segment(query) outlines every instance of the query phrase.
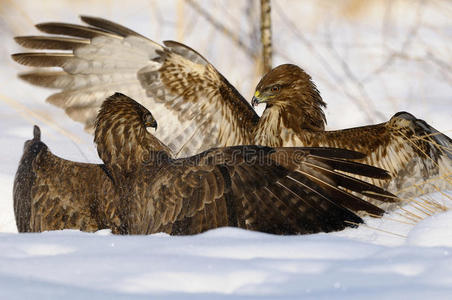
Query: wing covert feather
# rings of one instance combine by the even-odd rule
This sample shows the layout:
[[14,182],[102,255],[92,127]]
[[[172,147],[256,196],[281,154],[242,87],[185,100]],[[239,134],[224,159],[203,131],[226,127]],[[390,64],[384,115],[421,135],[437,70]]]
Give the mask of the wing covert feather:
[[[363,221],[354,212],[365,212],[380,216],[384,212],[377,207],[361,199],[346,192],[343,188],[337,187],[338,183],[346,189],[351,188],[360,192],[373,189],[385,195],[380,201],[392,201],[391,195],[365,182],[353,179],[335,171],[332,167],[318,158],[329,158],[328,149],[312,149],[313,155],[306,148],[303,158],[298,160],[295,166],[291,165],[293,160],[289,157],[290,164],[282,165],[281,152],[292,150],[255,146],[238,146],[234,147],[212,149],[192,157],[174,160],[158,170],[158,174],[149,188],[145,188],[141,199],[149,202],[145,206],[153,206],[152,215],[139,216],[139,220],[145,220],[147,231],[142,233],[151,233],[163,231],[173,234],[191,234],[222,226],[237,226],[248,229],[283,234],[307,233],[338,230]],[[145,176],[137,176],[143,178],[143,182],[136,184],[140,187],[150,180]],[[344,149],[343,156],[351,155]],[[368,166],[370,172],[375,168]]]
[[[450,180],[452,176],[452,140],[424,122],[405,112],[401,112],[392,117],[388,122],[379,124],[335,131],[318,132],[305,135],[309,141],[299,142],[311,146],[319,146],[343,148],[357,151],[367,154],[365,158],[359,160],[360,162],[385,169],[390,173],[392,179],[365,179],[376,185],[384,188],[404,198],[420,194],[416,185],[420,186],[425,192],[434,191],[439,188],[451,188]],[[429,186],[429,182],[433,185],[437,185],[437,188]]]
[[[101,18],[82,16],[81,19],[90,26],[53,22],[37,24],[37,29],[56,36],[29,36],[17,37],[16,41],[24,47],[43,50],[47,49],[69,51],[60,53],[50,52],[23,53],[13,54],[13,59],[22,64],[39,68],[19,76],[23,79],[36,85],[60,89],[61,92],[51,95],[47,100],[52,104],[64,108],[67,114],[76,121],[84,123],[86,130],[92,132],[95,116],[103,100],[116,92],[127,94],[151,110],[158,120],[164,119],[168,121],[164,129],[157,132],[157,137],[170,147],[176,156],[183,157],[195,154],[215,146],[224,146],[250,143],[251,139],[249,135],[259,119],[252,108],[233,86],[204,58],[194,50],[182,44],[172,41],[164,41],[164,47],[123,26]],[[46,71],[45,67],[62,67],[62,72]]]

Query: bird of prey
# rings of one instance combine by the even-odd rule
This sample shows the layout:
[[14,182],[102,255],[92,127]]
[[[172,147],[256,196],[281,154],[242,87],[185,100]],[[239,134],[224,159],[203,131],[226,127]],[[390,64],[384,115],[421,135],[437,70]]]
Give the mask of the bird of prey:
[[169,149],[150,132],[148,128],[157,128],[157,122],[148,110],[127,96],[117,93],[106,100],[102,105],[96,121],[94,139],[102,165],[71,162],[53,155],[41,140],[39,128],[35,127],[33,139],[25,143],[25,148],[14,183],[14,205],[19,231],[37,231],[70,228],[92,231],[104,228],[112,228],[113,232],[124,234],[147,234],[161,232],[172,234],[193,234],[221,226],[232,226],[279,234],[299,234],[337,230],[363,222],[357,213],[367,213],[373,215],[383,215],[383,210],[346,191],[350,190],[383,201],[394,201],[394,196],[380,188],[346,175],[342,172],[378,178],[388,178],[388,173],[381,169],[347,160],[343,158],[362,158],[362,154],[348,150],[325,148],[273,148],[253,145],[215,148],[187,158],[173,158]]
[[[267,105],[262,117],[258,116],[251,106],[229,82],[201,55],[187,46],[173,41],[166,41],[161,45],[129,29],[105,19],[83,16],[82,20],[90,26],[85,26],[62,23],[44,23],[36,25],[38,29],[57,36],[31,36],[17,37],[16,41],[22,46],[34,49],[68,50],[65,52],[14,53],[13,59],[22,64],[41,68],[21,75],[22,79],[37,85],[62,89],[59,93],[51,95],[47,101],[64,109],[69,116],[75,120],[84,123],[87,129],[93,131],[96,114],[105,96],[116,91],[128,94],[146,107],[151,108],[156,118],[168,120],[171,125],[157,133],[157,137],[169,147],[176,156],[182,157],[195,154],[210,148],[246,144],[251,144],[275,147],[290,146],[315,146],[338,147],[362,152],[367,155],[361,162],[389,170],[393,180],[372,179],[371,182],[403,197],[429,192],[439,187],[451,187],[452,177],[452,140],[421,120],[406,112],[398,112],[386,123],[335,131],[325,131],[326,118],[322,109],[326,106],[310,76],[297,66],[288,64],[277,67],[264,76],[258,85],[252,103],[256,105],[262,103]],[[61,67],[63,71],[48,71],[40,67]],[[417,186],[440,177],[431,185]]]
[[422,120],[418,119],[408,112],[398,112],[389,121],[379,124],[332,131],[325,131],[326,120],[323,109],[326,105],[309,75],[296,65],[286,64],[275,68],[265,75],[258,84],[252,102],[253,106],[264,103],[266,107],[253,133],[255,143],[274,147],[283,146],[324,146],[344,148],[362,152],[368,155],[361,162],[387,169],[392,176],[392,180],[372,180],[374,184],[386,188],[400,197],[406,197],[445,188],[452,189],[452,140]]

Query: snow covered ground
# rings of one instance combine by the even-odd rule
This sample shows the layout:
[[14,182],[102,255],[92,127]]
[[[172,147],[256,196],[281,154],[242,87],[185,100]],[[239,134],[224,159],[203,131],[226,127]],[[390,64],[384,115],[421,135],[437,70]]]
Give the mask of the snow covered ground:
[[[12,36],[36,34],[33,23],[49,21],[66,21],[78,23],[77,16],[83,14],[102,16],[124,24],[156,40],[178,39],[199,50],[249,99],[259,76],[255,74],[254,62],[229,39],[219,33],[182,1],[136,1],[124,8],[123,1],[8,1],[0,2],[0,299],[111,299],[152,298],[209,299],[215,298],[323,299],[449,299],[452,294],[452,213],[446,212],[427,217],[417,224],[396,212],[380,220],[368,219],[367,225],[332,234],[285,237],[225,228],[190,237],[172,237],[160,234],[148,236],[113,236],[106,231],[90,234],[76,231],[48,232],[40,234],[17,234],[12,207],[12,184],[24,141],[32,136],[32,124],[41,126],[43,139],[56,154],[69,159],[87,162],[98,162],[91,136],[84,133],[81,125],[69,120],[62,111],[47,104],[43,100],[52,92],[25,84],[16,78],[17,72],[26,70],[9,59],[10,54],[21,50],[12,40]],[[452,4],[448,1],[367,1],[370,5],[361,5],[359,1],[274,1],[275,64],[290,62],[303,66],[313,77],[328,104],[327,116],[330,129],[383,121],[399,110],[411,111],[451,137],[452,100],[450,36]],[[202,1],[209,12],[238,32],[238,37],[245,40],[252,28],[243,17],[248,2]],[[451,207],[450,197],[439,193],[429,197]]]
[[[273,299],[448,299],[452,293],[452,236],[450,230],[450,221],[452,215],[449,211],[421,224],[409,234],[408,239],[396,247],[379,245],[357,239],[325,234],[305,236],[276,236],[230,228],[223,228],[188,237],[173,237],[162,234],[147,236],[114,236],[105,231],[91,234],[76,231],[50,232],[39,234],[0,234],[0,299],[139,299],[152,297],[188,299],[251,299],[259,297]],[[435,241],[427,240],[431,228],[435,233]],[[354,236],[350,229],[348,235]]]

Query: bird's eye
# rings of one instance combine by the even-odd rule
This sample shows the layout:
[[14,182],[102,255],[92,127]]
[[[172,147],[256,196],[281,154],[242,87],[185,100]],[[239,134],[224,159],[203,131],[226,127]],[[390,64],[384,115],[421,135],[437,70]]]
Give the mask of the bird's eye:
[[274,85],[276,86],[272,86],[271,89],[272,92],[279,92],[280,88],[280,86],[278,85]]

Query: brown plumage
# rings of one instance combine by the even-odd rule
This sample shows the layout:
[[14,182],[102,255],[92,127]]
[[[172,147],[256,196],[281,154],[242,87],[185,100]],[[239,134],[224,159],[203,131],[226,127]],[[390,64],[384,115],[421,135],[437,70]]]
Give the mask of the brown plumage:
[[310,77],[299,67],[290,64],[278,66],[264,76],[257,86],[252,105],[266,103],[266,108],[254,131],[254,143],[273,147],[284,146],[314,146],[337,147],[363,152],[368,155],[361,162],[389,170],[393,180],[385,180],[373,179],[374,184],[388,189],[401,197],[405,197],[435,191],[439,188],[452,188],[452,140],[423,121],[406,112],[398,112],[387,122],[368,126],[332,131],[325,131],[326,120],[323,111],[325,104]]
[[77,229],[85,231],[94,231],[105,228],[111,228],[114,232],[118,232],[119,221],[116,210],[118,198],[113,191],[112,181],[104,165],[81,163],[66,160],[55,156],[41,140],[39,127],[35,126],[33,139],[26,142],[24,146],[24,153],[22,157],[15,177],[13,190],[14,208],[17,227],[19,232],[39,232],[48,230]]
[[[62,23],[43,23],[36,26],[40,31],[64,36],[27,36],[14,38],[20,45],[33,49],[64,50],[59,52],[18,53],[12,56],[14,60],[22,64],[40,68],[19,76],[32,84],[63,90],[47,98],[48,102],[64,109],[72,119],[84,123],[87,130],[92,132],[99,107],[105,98],[117,92],[126,94],[152,110],[154,116],[159,120],[168,120],[167,125],[156,132],[156,136],[171,149],[176,156],[181,157],[192,155],[216,146],[229,145],[250,144],[251,138],[247,129],[257,124],[259,118],[240,94],[212,65],[194,50],[176,42],[168,41],[160,45],[118,24],[99,18],[83,16],[82,20],[92,26],[84,26]],[[46,70],[45,67],[62,67],[62,71]],[[241,114],[240,120],[233,116]]]
[[274,148],[255,146],[240,146],[212,149],[191,157],[175,159],[167,147],[147,130],[146,123],[153,122],[153,117],[147,109],[127,96],[117,93],[104,102],[99,112],[96,123],[95,138],[99,156],[104,162],[112,177],[116,191],[120,198],[120,217],[124,233],[143,234],[162,232],[173,234],[193,234],[221,226],[236,226],[248,229],[281,234],[295,234],[337,230],[357,220],[357,216],[350,211],[363,211],[374,214],[382,214],[382,210],[344,191],[342,187],[366,194],[377,193],[376,199],[392,201],[392,196],[380,189],[337,172],[333,169],[382,178],[388,175],[382,170],[341,160],[340,157],[356,157],[356,153],[343,150],[319,148]]
[[[39,69],[20,76],[33,84],[63,89],[62,91],[49,97],[49,102],[65,109],[70,117],[85,124],[87,129],[92,130],[96,114],[104,98],[116,91],[125,93],[152,110],[157,119],[168,120],[169,126],[156,133],[158,138],[172,150],[173,154],[179,157],[195,154],[213,147],[254,144],[276,147],[285,146],[321,146],[340,147],[363,152],[367,155],[363,162],[387,169],[391,172],[393,180],[373,180],[372,182],[404,197],[431,191],[439,187],[450,187],[452,168],[451,140],[424,122],[405,112],[396,113],[387,123],[336,131],[324,131],[326,121],[323,109],[326,105],[308,74],[295,65],[282,65],[274,69],[263,78],[257,87],[253,104],[266,103],[267,107],[261,118],[233,86],[201,55],[185,45],[172,41],[166,41],[162,46],[122,26],[100,18],[81,17],[90,27],[60,23],[38,23],[37,28],[47,33],[72,36],[68,37],[17,37],[16,41],[27,48],[71,50],[64,53],[22,53],[13,55],[14,59],[20,63],[36,67],[58,66],[63,68],[64,72],[46,71]],[[439,177],[444,180],[434,181],[435,185],[414,186]]]
[[384,178],[389,175],[383,170],[342,159],[345,158],[361,158],[362,154],[346,150],[322,148],[273,148],[257,146],[240,146],[212,149],[192,157],[180,159],[173,159],[169,149],[148,131],[149,127],[157,127],[156,121],[148,110],[130,98],[118,93],[106,100],[102,106],[96,121],[95,140],[99,155],[105,165],[75,163],[54,156],[40,139],[39,129],[35,127],[33,139],[26,142],[24,152],[16,177],[14,188],[14,202],[17,223],[20,231],[37,231],[70,228],[92,231],[104,228],[112,228],[114,233],[143,234],[166,232],[172,234],[192,234],[222,226],[230,226],[281,234],[298,234],[325,231],[339,230],[363,221],[353,212],[362,212],[380,215],[384,212],[377,207],[345,191],[350,190],[384,201],[393,201],[393,196],[379,188],[336,172],[344,171],[365,176]]

